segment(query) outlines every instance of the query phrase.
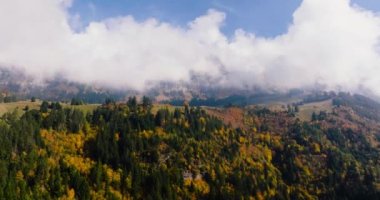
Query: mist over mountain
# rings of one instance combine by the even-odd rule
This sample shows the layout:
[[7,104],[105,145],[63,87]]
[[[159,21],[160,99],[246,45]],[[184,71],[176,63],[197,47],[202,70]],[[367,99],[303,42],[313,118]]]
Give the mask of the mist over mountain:
[[152,18],[144,21],[138,21],[132,16],[122,16],[93,22],[76,32],[72,26],[76,18],[67,12],[72,2],[60,0],[0,1],[0,65],[23,71],[39,83],[59,77],[69,81],[92,85],[99,85],[115,89],[144,91],[153,88],[159,83],[165,83],[197,86],[194,77],[205,77],[204,88],[235,88],[243,90],[267,90],[284,91],[294,88],[323,88],[327,90],[346,91],[380,95],[379,85],[380,59],[379,53],[380,17],[374,12],[361,8],[347,0],[304,0],[293,14],[293,20],[285,33],[272,38],[261,37],[238,28],[232,36],[225,35],[221,30],[227,17],[225,13],[213,9],[191,21],[184,27]]

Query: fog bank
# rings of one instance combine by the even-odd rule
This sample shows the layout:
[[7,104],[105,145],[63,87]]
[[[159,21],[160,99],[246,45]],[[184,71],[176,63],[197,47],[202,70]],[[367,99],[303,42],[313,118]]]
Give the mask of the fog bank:
[[221,31],[226,15],[212,8],[206,13],[190,22],[184,28],[154,19],[138,22],[131,16],[116,17],[99,22],[92,22],[80,32],[74,31],[73,25],[79,18],[68,13],[71,2],[67,0],[1,0],[0,5],[0,65],[18,68],[40,80],[49,79],[58,75],[72,81],[91,84],[95,83],[117,88],[128,88],[143,90],[153,83],[162,81],[177,82],[190,82],[193,75],[207,76],[217,87],[234,87],[245,88],[256,87],[276,89],[283,89],[309,87],[316,85],[322,86],[329,90],[364,91],[380,96],[380,57],[379,53],[380,15],[351,4],[349,0],[304,0],[298,9],[293,13],[293,21],[285,33],[273,38],[264,38],[243,30],[236,30],[232,37],[225,36]]

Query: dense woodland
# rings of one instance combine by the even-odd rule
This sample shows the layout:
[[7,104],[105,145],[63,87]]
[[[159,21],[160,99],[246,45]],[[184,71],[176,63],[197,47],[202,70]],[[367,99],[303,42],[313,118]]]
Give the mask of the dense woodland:
[[43,102],[39,110],[28,110],[20,117],[16,112],[5,114],[0,121],[0,199],[174,199],[380,199],[380,139],[377,125],[367,126],[352,109],[339,102],[332,114],[319,115],[311,122],[302,122],[287,112],[274,112],[267,109],[256,108],[244,109],[244,127],[234,128],[200,108],[185,106],[181,107],[155,108],[147,97],[138,102],[135,98],[131,98],[124,104],[116,103],[110,99],[94,111],[86,113],[78,109],[64,108],[58,103]]

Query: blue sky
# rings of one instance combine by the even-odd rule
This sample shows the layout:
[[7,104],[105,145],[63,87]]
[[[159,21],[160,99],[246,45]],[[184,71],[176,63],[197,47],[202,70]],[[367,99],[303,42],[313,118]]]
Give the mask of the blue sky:
[[[110,17],[130,15],[134,16],[137,20],[142,21],[151,17],[180,26],[186,26],[187,23],[197,17],[206,13],[208,9],[212,8],[227,13],[227,18],[222,31],[230,36],[237,28],[241,28],[245,30],[261,36],[271,37],[283,33],[291,22],[292,18],[292,14],[302,1],[300,0],[219,0],[220,1],[212,0],[74,0],[74,4],[70,9],[71,14],[79,14],[81,17],[81,22],[85,25],[92,21],[98,21]],[[353,0],[352,2],[364,8],[378,12],[380,9],[380,0]]]

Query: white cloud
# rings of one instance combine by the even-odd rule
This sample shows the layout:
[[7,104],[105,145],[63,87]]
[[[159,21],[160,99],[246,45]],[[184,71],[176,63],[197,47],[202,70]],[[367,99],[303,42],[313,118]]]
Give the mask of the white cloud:
[[41,79],[52,77],[56,74],[61,74],[70,80],[91,83],[96,82],[115,87],[128,87],[143,89],[149,81],[189,81],[191,73],[204,74],[218,80],[218,85],[238,87],[245,86],[258,86],[283,89],[321,84],[331,89],[341,88],[346,90],[357,91],[364,88],[380,96],[380,57],[379,53],[380,17],[373,13],[353,5],[347,0],[305,0],[293,15],[294,19],[287,32],[274,38],[265,38],[240,30],[230,39],[221,32],[225,17],[224,13],[213,10],[189,23],[187,27],[178,27],[152,19],[139,23],[130,16],[108,19],[101,22],[93,22],[81,32],[77,33],[69,25],[74,17],[67,14],[67,7],[71,5],[71,0],[1,0],[0,5],[0,65],[18,67]]

